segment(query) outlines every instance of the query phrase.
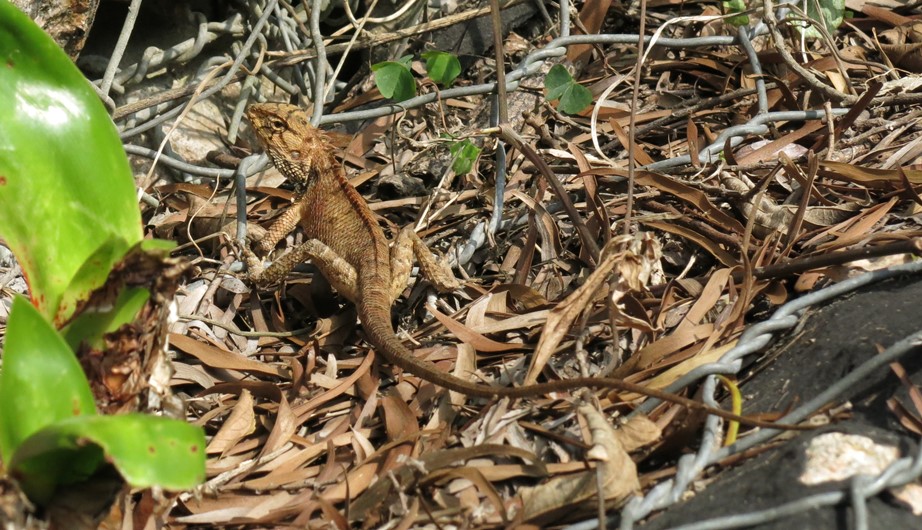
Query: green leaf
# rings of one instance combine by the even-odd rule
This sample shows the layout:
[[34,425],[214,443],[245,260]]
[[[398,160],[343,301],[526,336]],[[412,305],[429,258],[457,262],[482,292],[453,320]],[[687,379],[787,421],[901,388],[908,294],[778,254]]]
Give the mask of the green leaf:
[[545,87],[547,91],[547,97],[549,101],[559,100],[557,109],[567,114],[577,114],[586,108],[592,101],[592,96],[590,91],[575,81],[563,65],[558,64],[552,67],[545,78]]
[[82,416],[61,421],[40,431],[24,442],[10,463],[10,469],[30,497],[40,503],[46,502],[57,486],[83,481],[95,468],[91,469],[96,454],[105,456],[105,461],[111,463],[132,488],[160,487],[169,490],[189,489],[201,483],[205,477],[205,437],[201,428],[170,418],[136,414],[116,416]]
[[[845,9],[845,0],[808,0],[806,12],[807,17],[815,21],[824,26],[828,33],[833,33],[841,25],[844,19]],[[818,39],[822,37],[821,33],[812,25],[807,26],[804,22],[794,21],[791,23],[808,39]],[[797,16],[793,13],[789,13],[789,17]],[[817,11],[817,3],[819,7]]]
[[452,166],[453,171],[458,175],[463,175],[469,173],[481,151],[481,149],[468,139],[453,143],[450,147],[450,152],[454,160]]
[[168,256],[171,251],[177,247],[177,243],[171,240],[155,239],[146,239],[141,241],[140,246],[140,250],[150,254],[159,254],[165,257]]
[[[92,444],[82,445],[80,441],[65,438],[60,440],[56,449],[46,451],[38,458],[29,458],[10,468],[11,473],[15,475],[20,486],[31,501],[43,506],[47,505],[60,485],[75,484],[87,481],[105,465],[104,456],[100,447]],[[33,437],[25,441],[22,448],[25,453],[32,448]],[[19,455],[15,453],[14,460]]]
[[24,298],[16,297],[13,302],[8,323],[3,359],[3,368],[0,372],[0,456],[8,465],[11,457],[26,439],[41,429],[58,421],[80,415],[92,415],[96,413],[94,400],[83,371],[72,351],[51,324]]
[[398,63],[402,65],[408,69],[410,69],[412,64],[413,55],[405,55],[403,56],[397,60]]
[[24,14],[5,0],[0,0],[0,101],[4,101],[4,111],[0,113],[0,234],[16,255],[30,285],[33,302],[44,316],[60,323],[66,320],[80,300],[105,281],[111,265],[119,260],[127,249],[143,238],[133,178],[116,129],[92,87],[61,49]]
[[130,287],[124,289],[120,292],[114,305],[103,310],[92,308],[84,311],[72,320],[62,331],[66,342],[72,350],[76,351],[82,342],[86,342],[88,346],[101,350],[103,346],[103,335],[115,331],[123,325],[134,321],[139,312],[151,295],[148,290],[140,287]]
[[458,57],[452,54],[440,51],[433,50],[422,53],[422,57],[426,62],[426,69],[429,76],[433,81],[446,87],[450,87],[461,71],[461,66]]
[[[747,7],[744,0],[724,0],[723,3],[724,12],[728,14],[737,13],[741,13],[747,10]],[[726,23],[737,27],[747,25],[749,24],[749,19],[748,15],[739,15],[737,16],[729,17],[725,19]]]
[[399,102],[410,99],[415,96],[416,92],[415,82],[409,68],[409,62],[401,62],[387,61],[372,65],[372,69],[375,73],[375,82],[377,87],[384,96]]
[[573,78],[568,71],[563,65],[557,64],[552,67],[546,75],[545,80],[545,87],[548,92],[546,98],[550,101],[558,100],[568,86],[574,82]]

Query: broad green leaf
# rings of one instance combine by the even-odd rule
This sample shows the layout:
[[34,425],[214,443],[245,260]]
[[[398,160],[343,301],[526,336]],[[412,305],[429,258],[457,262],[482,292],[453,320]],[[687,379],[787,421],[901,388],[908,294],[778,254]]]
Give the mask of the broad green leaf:
[[411,73],[408,65],[400,62],[388,61],[372,65],[372,69],[375,73],[375,82],[377,87],[384,96],[399,102],[407,100],[415,96],[416,91],[415,82]]
[[469,173],[481,151],[481,149],[468,139],[453,143],[450,147],[450,152],[454,160],[452,166],[453,171],[459,175],[463,175]]
[[57,485],[74,483],[84,479],[95,469],[88,469],[95,459],[94,451],[88,447],[98,447],[106,462],[111,463],[132,488],[145,488],[155,486],[170,490],[189,489],[201,483],[205,477],[205,439],[202,429],[178,420],[150,415],[130,414],[119,416],[82,416],[61,421],[38,432],[23,443],[10,462],[10,471],[18,477],[27,495],[40,503],[46,501]]
[[42,314],[58,323],[66,321],[79,301],[105,281],[111,265],[119,260],[124,252],[143,237],[133,178],[116,129],[92,87],[60,48],[24,14],[5,0],[0,0],[0,101],[4,102],[0,120],[0,233],[16,255],[30,285],[32,300]]
[[547,97],[549,101],[559,100],[557,107],[561,112],[568,114],[577,114],[586,108],[592,101],[592,96],[590,91],[575,81],[564,66],[558,64],[552,67],[545,78],[545,87],[547,91]]
[[58,421],[80,415],[92,415],[96,413],[94,400],[83,371],[72,351],[51,324],[24,298],[16,297],[13,302],[7,328],[2,370],[0,374],[0,456],[8,466],[11,457],[24,440],[38,431]]
[[[85,444],[80,440],[62,436],[55,449],[48,448],[37,458],[29,458],[18,463],[9,470],[15,475],[20,486],[31,501],[42,506],[47,505],[60,485],[84,483],[105,464],[104,456],[101,448],[93,444]],[[21,448],[23,453],[30,451],[33,446],[33,437],[26,440]],[[19,453],[14,453],[14,460],[18,458]]]
[[450,87],[461,71],[461,65],[458,56],[445,52],[433,50],[422,53],[422,57],[426,62],[426,69],[429,76],[433,81],[446,87]]

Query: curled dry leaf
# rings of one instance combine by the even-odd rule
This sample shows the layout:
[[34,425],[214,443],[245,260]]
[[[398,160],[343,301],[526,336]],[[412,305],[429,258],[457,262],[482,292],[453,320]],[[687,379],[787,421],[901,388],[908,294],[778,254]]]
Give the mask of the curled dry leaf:
[[[900,188],[903,180],[899,169],[882,169],[865,167],[847,163],[828,161],[820,161],[819,166],[819,175],[860,185],[868,188],[883,189]],[[902,169],[908,181],[917,186],[922,184],[922,171],[915,169]]]
[[576,319],[596,299],[610,274],[615,274],[614,287],[611,296],[611,304],[617,320],[622,313],[617,304],[626,292],[642,290],[649,280],[655,263],[659,258],[659,244],[651,235],[642,233],[635,236],[624,236],[612,239],[602,252],[603,259],[583,285],[578,288],[548,314],[547,320],[525,379],[524,385],[533,384],[553,353]]
[[287,399],[282,393],[281,399],[278,405],[278,411],[275,417],[275,421],[271,431],[261,451],[262,455],[270,454],[280,448],[290,440],[291,436],[295,433],[298,426],[297,418],[292,412]]
[[894,66],[915,73],[922,73],[922,21],[907,21],[907,22],[891,29],[883,31],[879,36],[882,42],[879,46]]
[[224,421],[220,429],[211,440],[206,449],[207,453],[212,454],[218,453],[225,454],[231,449],[242,439],[255,431],[256,419],[253,408],[254,402],[252,394],[247,390],[243,390],[228,419]]
[[[596,464],[596,468],[571,475],[556,477],[537,487],[523,490],[521,494],[523,505],[519,519],[535,524],[549,524],[564,514],[574,515],[574,509],[581,505],[591,510],[596,503],[585,504],[601,496],[606,504],[619,505],[640,488],[636,465],[627,452],[647,445],[658,439],[661,434],[659,428],[644,416],[633,417],[621,428],[615,429],[606,417],[591,406],[584,404],[579,407],[579,412],[585,419],[590,431],[592,447],[587,454]],[[603,476],[598,481],[597,472]],[[597,490],[600,483],[603,491]]]

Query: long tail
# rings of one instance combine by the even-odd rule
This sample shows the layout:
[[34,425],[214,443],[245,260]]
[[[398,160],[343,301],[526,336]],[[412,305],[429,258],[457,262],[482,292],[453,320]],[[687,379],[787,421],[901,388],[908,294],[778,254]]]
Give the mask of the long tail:
[[469,382],[438,369],[434,364],[417,358],[396,336],[391,324],[390,315],[391,302],[383,291],[370,291],[366,289],[362,294],[362,299],[358,306],[359,316],[368,341],[377,348],[387,361],[414,375],[439,386],[471,396],[487,398],[510,395],[505,391],[517,389],[502,387],[495,387]]
[[518,387],[500,387],[470,382],[440,370],[432,363],[417,358],[396,336],[390,322],[390,312],[391,302],[383,290],[365,289],[362,294],[362,299],[358,307],[359,316],[368,340],[389,362],[426,381],[468,396],[487,398],[507,397],[512,398],[532,397],[557,392],[563,392],[583,388],[606,388],[624,392],[630,392],[673,403],[752,426],[791,430],[807,430],[813,427],[774,423],[746,417],[705,405],[694,400],[619,379],[607,378],[589,378],[583,377]]

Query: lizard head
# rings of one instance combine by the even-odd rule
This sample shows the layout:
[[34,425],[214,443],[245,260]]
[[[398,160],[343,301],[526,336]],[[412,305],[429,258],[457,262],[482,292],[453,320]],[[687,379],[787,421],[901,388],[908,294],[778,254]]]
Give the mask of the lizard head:
[[317,166],[327,152],[326,139],[322,132],[310,125],[307,113],[298,106],[289,104],[267,103],[250,105],[246,111],[247,117],[268,154],[277,168],[290,178],[300,179],[295,185],[300,187],[306,185],[311,173],[317,170]]

